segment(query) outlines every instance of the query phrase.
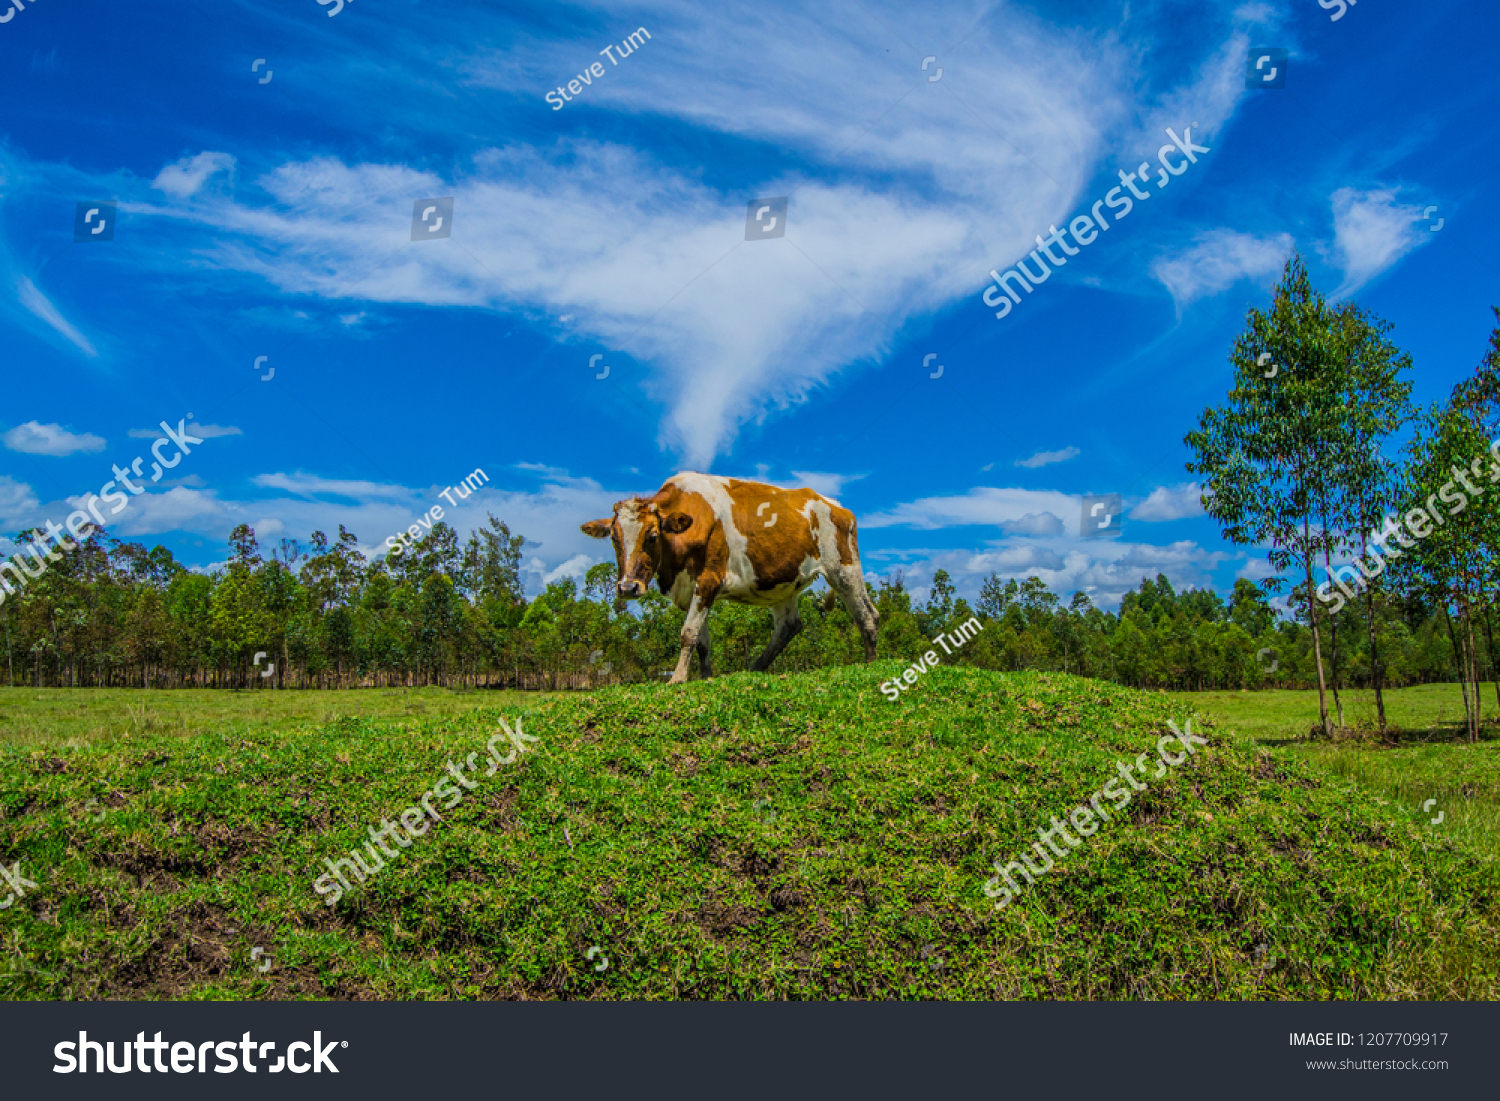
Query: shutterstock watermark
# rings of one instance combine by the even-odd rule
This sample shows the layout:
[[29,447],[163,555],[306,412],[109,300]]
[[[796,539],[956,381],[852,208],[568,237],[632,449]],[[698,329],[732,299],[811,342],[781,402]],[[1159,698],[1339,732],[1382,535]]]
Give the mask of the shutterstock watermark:
[[[1150,161],[1145,161],[1133,172],[1118,171],[1121,184],[1092,205],[1091,214],[1076,215],[1061,232],[1054,224],[1047,238],[1036,236],[1038,249],[1029,253],[1037,268],[1033,274],[1024,258],[1002,274],[993,269],[990,274],[996,285],[988,287],[983,294],[983,302],[990,308],[1000,307],[994,316],[1004,319],[1021,300],[1017,286],[1030,294],[1053,273],[1046,261],[1057,267],[1065,266],[1068,257],[1078,255],[1082,249],[1068,244],[1062,235],[1069,232],[1080,247],[1094,242],[1100,233],[1110,230],[1109,218],[1100,210],[1105,206],[1117,211],[1113,221],[1118,222],[1131,212],[1137,202],[1149,200],[1152,193],[1137,186],[1137,182],[1149,185]],[[1180,138],[1170,127],[1164,131],[1172,142],[1159,148],[1156,188],[1165,188],[1172,179],[1185,173],[1190,164],[1197,164],[1196,154],[1209,152],[1210,148],[1195,144],[1192,137],[1194,122]],[[1174,165],[1169,157],[1179,153],[1182,159]],[[1054,245],[1066,255],[1059,256],[1052,252]]]
[[[370,840],[360,849],[351,850],[346,858],[326,858],[324,863],[330,869],[315,881],[315,892],[326,896],[325,905],[332,907],[352,886],[345,870],[353,873],[361,883],[385,866],[385,861],[377,851],[392,859],[430,828],[429,817],[434,821],[442,821],[442,817],[430,802],[436,797],[445,798],[443,808],[451,810],[461,802],[465,791],[474,789],[478,785],[466,777],[464,765],[458,765],[450,760],[446,766],[451,778],[445,776],[424,794],[417,805],[410,806],[399,814],[399,823],[383,818],[380,828],[369,827]],[[535,736],[525,734],[519,717],[513,732],[503,718],[500,723],[503,731],[490,739],[486,747],[491,759],[486,777],[493,776],[501,765],[508,765],[529,748],[526,743],[539,741]],[[469,771],[475,770],[480,753],[468,754],[465,762]],[[501,756],[495,745],[510,740],[513,747],[508,755]],[[389,834],[399,847],[393,851],[384,840]]]
[[[1331,571],[1331,579],[1318,587],[1317,596],[1324,604],[1332,604],[1329,614],[1335,614],[1345,606],[1346,597],[1351,600],[1386,569],[1387,561],[1402,558],[1402,552],[1387,544],[1392,539],[1403,548],[1410,549],[1416,544],[1406,533],[1417,539],[1425,538],[1450,517],[1458,515],[1466,509],[1471,498],[1477,502],[1489,488],[1481,481],[1477,486],[1468,475],[1481,480],[1486,457],[1482,455],[1473,460],[1467,469],[1455,465],[1449,469],[1453,477],[1426,499],[1425,506],[1412,508],[1401,517],[1387,516],[1381,529],[1370,534],[1368,543],[1379,550],[1368,555],[1372,562],[1367,566],[1363,557]],[[1495,440],[1490,447],[1489,483],[1500,482],[1500,440]],[[1435,504],[1440,500],[1449,507],[1445,515]],[[1330,591],[1335,584],[1341,592],[1336,594]],[[1459,489],[1460,483],[1469,495]]]
[[[128,507],[130,498],[116,487],[121,487],[132,496],[140,496],[147,487],[142,471],[143,459],[138,456],[129,467],[112,466],[116,479],[105,483],[97,495],[89,494],[82,507],[66,519],[67,531],[78,541],[90,538],[95,527],[102,528],[107,526],[99,507],[102,503],[110,506],[110,516],[116,516]],[[0,604],[26,586],[28,579],[39,579],[48,568],[49,563],[60,560],[58,548],[69,552],[77,546],[63,534],[64,527],[49,518],[45,535],[55,543],[50,549],[39,538],[8,559],[0,561]],[[164,421],[159,424],[164,435],[156,440],[149,451],[156,461],[152,463],[152,483],[159,482],[164,472],[177,466],[184,456],[191,453],[191,446],[202,444],[204,440],[191,435],[186,420],[182,419],[175,431]],[[169,460],[161,451],[162,446],[171,443],[181,451]],[[37,568],[33,571],[24,556],[28,551]],[[15,586],[4,577],[7,570],[15,580]],[[130,480],[132,474],[141,481],[139,485]],[[199,425],[192,425],[195,430],[205,430]]]
[[1083,496],[1079,530],[1081,538],[1117,538],[1123,534],[1123,522],[1120,518],[1123,511],[1123,498],[1118,494]]
[[25,896],[25,887],[37,888],[38,884],[28,879],[21,873],[19,861],[15,861],[8,869],[4,864],[0,863],[0,885],[10,888],[3,901],[0,901],[0,909],[6,909]]
[[[1133,765],[1122,761],[1116,764],[1117,778],[1112,778],[1083,803],[1069,811],[1066,824],[1053,815],[1047,828],[1037,828],[1039,840],[1031,845],[1038,859],[1033,865],[1030,853],[1023,853],[1020,859],[1003,864],[998,859],[993,863],[997,874],[982,886],[988,898],[1001,897],[995,908],[1002,909],[1020,895],[1023,889],[1012,875],[1012,869],[1023,877],[1028,886],[1054,866],[1053,854],[1060,859],[1082,844],[1082,838],[1097,833],[1101,822],[1111,821],[1111,815],[1100,803],[1107,797],[1116,813],[1123,811],[1133,799],[1134,793],[1145,790],[1148,785],[1137,781],[1136,775],[1155,780],[1165,775],[1168,767],[1180,767],[1196,752],[1195,745],[1208,745],[1208,740],[1192,733],[1190,719],[1181,731],[1169,720],[1172,733],[1159,738],[1156,745],[1158,757],[1155,772],[1147,774],[1148,755],[1142,752]],[[1167,751],[1172,740],[1179,742],[1186,752],[1173,755]],[[1068,823],[1082,836],[1076,837],[1067,830]],[[1059,835],[1069,848],[1061,847],[1056,839]]]
[[[330,1056],[336,1047],[348,1048],[348,1041],[333,1041],[323,1044],[321,1031],[314,1031],[312,1042],[296,1041],[287,1045],[285,1054],[270,1063],[270,1053],[278,1046],[275,1041],[256,1042],[248,1030],[237,1040],[194,1042],[163,1040],[161,1031],[154,1032],[154,1040],[146,1041],[144,1031],[138,1032],[134,1041],[121,1040],[121,1063],[115,1063],[115,1041],[89,1040],[87,1031],[79,1031],[77,1041],[61,1041],[54,1046],[55,1074],[87,1074],[92,1061],[95,1073],[175,1073],[179,1074],[208,1073],[210,1054],[217,1059],[211,1070],[222,1075],[242,1070],[251,1074],[263,1069],[272,1074],[288,1070],[294,1073],[340,1073]],[[264,1061],[259,1068],[254,1061],[258,1058]],[[297,1059],[300,1054],[312,1058]]]

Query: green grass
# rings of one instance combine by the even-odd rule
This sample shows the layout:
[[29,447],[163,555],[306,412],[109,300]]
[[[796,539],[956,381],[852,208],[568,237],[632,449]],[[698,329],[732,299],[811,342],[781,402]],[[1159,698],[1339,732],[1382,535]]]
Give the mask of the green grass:
[[0,744],[69,747],[110,740],[119,736],[160,733],[184,737],[225,730],[265,733],[292,725],[323,724],[346,716],[396,719],[461,716],[477,710],[538,699],[538,693],[440,688],[303,691],[189,689],[165,691],[129,689],[46,689],[0,688]]
[[[1317,691],[1308,690],[1250,691],[1225,691],[1164,693],[1187,706],[1196,707],[1232,720],[1235,731],[1264,745],[1282,745],[1307,738],[1318,725]],[[1387,721],[1397,741],[1429,740],[1446,741],[1462,736],[1464,709],[1458,684],[1434,684],[1385,691]],[[1373,736],[1377,727],[1373,690],[1342,690],[1345,724],[1353,732]],[[1483,685],[1486,721],[1493,726],[1498,722],[1493,684]],[[1331,719],[1334,713],[1331,693],[1328,698]]]
[[[0,750],[0,856],[39,884],[0,917],[0,998],[1494,998],[1500,995],[1500,873],[1493,858],[1425,825],[1300,748],[1259,745],[1205,696],[1183,700],[1060,675],[987,673],[939,666],[894,704],[876,686],[900,667],[885,663],[798,675],[739,674],[677,688],[653,685],[550,697],[428,696],[428,714],[403,716],[403,695],[325,693],[299,704],[242,695],[252,706],[199,697],[171,713],[167,693],[128,693],[84,707],[61,738],[14,694],[0,700],[25,733]],[[1052,814],[1065,815],[1196,706],[1213,744],[1139,793],[1129,808],[999,913],[981,891],[996,858],[1012,859]],[[330,909],[312,889],[325,858],[341,856],[443,777],[445,763],[482,750],[500,715],[522,715],[536,748],[484,780],[433,829]],[[108,713],[145,700],[169,720],[155,730]],[[253,946],[267,948],[275,966],[263,974],[249,960]],[[346,716],[315,723],[317,705]],[[226,707],[219,722],[193,709]]]
[[1386,693],[1388,738],[1378,738],[1373,691],[1344,691],[1345,720],[1353,730],[1330,741],[1307,737],[1317,722],[1317,693],[1304,691],[1186,693],[1173,695],[1182,706],[1195,708],[1221,723],[1225,730],[1253,744],[1278,748],[1321,773],[1347,778],[1386,801],[1421,827],[1482,856],[1500,857],[1500,722],[1496,721],[1493,685],[1483,685],[1488,724],[1478,745],[1465,743],[1462,698],[1458,684],[1416,686]]

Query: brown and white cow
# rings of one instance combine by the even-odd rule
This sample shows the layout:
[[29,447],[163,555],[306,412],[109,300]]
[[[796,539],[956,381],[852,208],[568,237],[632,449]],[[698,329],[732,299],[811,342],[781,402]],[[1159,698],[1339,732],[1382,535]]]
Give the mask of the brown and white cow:
[[688,472],[669,478],[654,496],[617,502],[612,518],[589,521],[580,529],[590,537],[612,539],[620,574],[616,590],[623,601],[642,596],[654,576],[661,590],[687,613],[679,660],[669,684],[687,681],[692,651],[697,648],[703,677],[712,676],[707,616],[717,598],[773,609],[774,636],[750,669],[763,672],[802,628],[797,596],[821,575],[842,601],[861,633],[867,662],[876,657],[878,614],[868,598],[858,552],[856,519],[852,513],[810,489],[785,490],[765,483]]

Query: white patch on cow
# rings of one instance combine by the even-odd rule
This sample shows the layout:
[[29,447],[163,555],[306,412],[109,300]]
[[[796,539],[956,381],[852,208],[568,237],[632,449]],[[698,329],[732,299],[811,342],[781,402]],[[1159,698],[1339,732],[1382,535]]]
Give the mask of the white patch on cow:
[[695,473],[687,472],[675,475],[668,481],[683,492],[696,494],[707,502],[725,535],[729,556],[725,582],[719,593],[728,596],[738,596],[755,591],[755,571],[748,553],[748,539],[736,527],[733,520],[733,505],[725,484],[729,479]]
[[802,514],[811,523],[811,514],[817,515],[817,545],[815,553],[825,569],[837,569],[840,563],[837,541],[837,531],[829,502],[825,499],[816,498],[808,502]]
[[636,515],[636,505],[632,502],[623,507],[617,508],[615,518],[621,529],[624,563],[621,580],[629,576],[633,564],[631,557],[637,550],[643,525]]

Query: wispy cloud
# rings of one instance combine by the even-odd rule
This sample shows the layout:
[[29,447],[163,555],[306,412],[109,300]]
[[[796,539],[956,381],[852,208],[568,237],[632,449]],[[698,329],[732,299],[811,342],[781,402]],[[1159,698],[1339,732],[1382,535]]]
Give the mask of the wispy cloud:
[[1056,463],[1067,461],[1078,456],[1081,452],[1077,447],[1069,446],[1063,449],[1055,451],[1039,451],[1028,458],[1023,460],[1016,460],[1014,465],[1018,467],[1033,469]]
[[1277,275],[1295,245],[1290,234],[1283,233],[1260,237],[1228,229],[1220,228],[1199,234],[1192,246],[1175,254],[1159,258],[1152,266],[1152,273],[1172,294],[1179,311],[1197,299],[1219,293],[1243,279],[1263,279]]
[[1078,506],[1077,499],[1057,492],[987,487],[974,487],[965,495],[924,498],[898,505],[894,508],[872,514],[861,521],[861,528],[905,526],[921,529],[935,529],[949,526],[980,525],[999,526],[1008,522],[1026,522],[1031,517],[1049,514],[1055,518],[1075,514]]
[[17,481],[5,475],[0,475],[0,530],[12,531],[33,522],[40,502],[28,484]]
[[227,153],[211,151],[205,151],[162,168],[152,183],[153,187],[180,199],[190,198],[198,192],[209,178],[220,171],[232,173],[235,166],[235,158]]
[[86,433],[75,433],[55,423],[43,424],[33,420],[17,426],[0,436],[0,441],[10,450],[23,453],[53,456],[65,456],[80,452],[91,453],[103,450],[106,444],[105,439]]
[[[916,18],[934,34],[954,40],[972,31],[939,85],[888,54],[889,32],[852,5],[847,20],[793,8],[768,19],[753,3],[709,9],[669,3],[673,30],[589,90],[589,108],[678,120],[702,135],[785,150],[790,167],[727,183],[713,165],[672,165],[667,154],[566,134],[536,146],[519,139],[476,151],[455,168],[425,171],[402,164],[347,163],[325,156],[283,162],[234,194],[208,194],[205,179],[234,165],[225,153],[202,153],[163,168],[155,183],[176,201],[154,213],[215,230],[216,246],[196,252],[195,263],[254,274],[282,292],[338,300],[488,309],[526,314],[570,340],[623,350],[649,370],[648,390],[668,407],[659,440],[689,466],[705,468],[731,445],[743,423],[801,402],[831,378],[881,359],[909,322],[973,294],[984,273],[1031,251],[1037,230],[1068,215],[1105,157],[1162,139],[1141,129],[1142,107],[1176,125],[1197,117],[1206,129],[1233,111],[1234,58],[1223,37],[1228,16],[1210,12],[1211,44],[1146,77],[1137,50],[1112,26],[1059,28],[1021,7],[979,26],[968,3],[938,4]],[[521,37],[502,50],[478,49],[455,65],[478,90],[531,97],[577,66],[578,42]],[[412,195],[454,195],[454,241],[403,249]],[[785,239],[744,241],[745,200],[756,195],[791,194]]]
[[1430,235],[1420,223],[1423,207],[1398,203],[1397,189],[1377,189],[1365,191],[1346,186],[1333,193],[1332,200],[1335,236],[1333,248],[1335,256],[1344,272],[1344,283],[1334,295],[1340,297],[1353,293],[1393,265],[1402,257],[1423,243]]
[[1144,501],[1130,509],[1129,516],[1130,520],[1152,522],[1167,521],[1203,515],[1204,511],[1200,500],[1202,489],[1198,483],[1188,483],[1170,487],[1164,486],[1156,488]]
[[1065,526],[1058,517],[1050,513],[1031,513],[1017,520],[1004,521],[999,526],[1004,534],[1009,535],[1041,537],[1046,536],[1057,536],[1065,534]]
[[90,358],[97,358],[99,354],[95,347],[76,327],[71,324],[42,292],[38,290],[29,278],[20,277],[17,282],[17,300],[27,310],[69,341]]
[[[242,429],[232,426],[206,425],[191,423],[186,428],[186,433],[203,439],[207,439],[238,435],[243,435]],[[160,427],[148,429],[130,429],[127,434],[129,438],[144,438],[153,439],[162,436]]]
[[789,484],[789,488],[799,488],[806,487],[831,498],[836,498],[840,496],[845,485],[864,478],[865,474],[846,475],[835,473],[792,470],[794,482]]
[[253,483],[264,488],[280,489],[303,497],[338,496],[360,500],[404,500],[418,496],[417,491],[407,487],[360,480],[329,479],[303,473],[287,474],[279,472],[257,475],[251,479]]

